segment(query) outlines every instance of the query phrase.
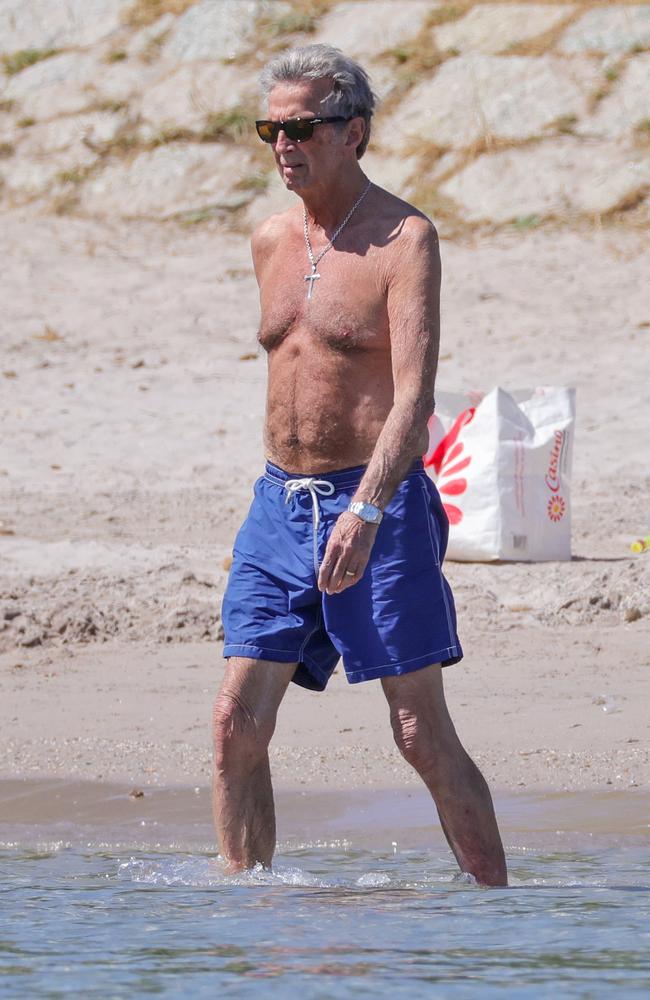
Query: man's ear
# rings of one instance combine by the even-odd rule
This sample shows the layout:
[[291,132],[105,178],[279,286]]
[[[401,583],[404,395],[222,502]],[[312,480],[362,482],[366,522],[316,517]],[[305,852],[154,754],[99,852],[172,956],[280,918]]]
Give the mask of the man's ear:
[[346,145],[352,146],[356,149],[362,141],[365,134],[366,126],[365,119],[361,116],[357,116],[348,123],[348,132],[346,140]]

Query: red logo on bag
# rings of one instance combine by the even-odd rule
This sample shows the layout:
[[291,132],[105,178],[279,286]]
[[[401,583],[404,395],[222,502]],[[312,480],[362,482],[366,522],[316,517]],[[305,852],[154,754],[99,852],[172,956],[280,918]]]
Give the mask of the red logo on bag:
[[559,522],[565,514],[566,508],[565,502],[561,495],[557,494],[549,499],[547,510],[549,519],[555,522]]
[[[431,455],[425,456],[424,461],[425,467],[433,467],[437,477],[437,484],[440,494],[450,496],[459,496],[467,490],[467,479],[456,475],[470,464],[472,456],[461,457],[464,447],[463,442],[457,442],[461,429],[471,422],[476,412],[476,407],[470,407],[459,414],[449,431],[438,444]],[[459,524],[463,517],[463,511],[454,504],[445,503],[443,498],[443,506],[451,525]]]
[[564,443],[565,433],[562,431],[556,431],[554,437],[554,442],[550,457],[549,465],[545,480],[546,484],[552,492],[557,493],[560,488],[560,484],[559,465]]

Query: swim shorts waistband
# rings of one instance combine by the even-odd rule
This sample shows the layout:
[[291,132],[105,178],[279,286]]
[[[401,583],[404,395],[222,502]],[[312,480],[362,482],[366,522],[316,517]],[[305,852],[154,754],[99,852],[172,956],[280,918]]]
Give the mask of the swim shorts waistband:
[[[343,489],[351,486],[358,485],[368,466],[362,465],[320,474],[310,474],[289,472],[267,461],[265,467],[265,478],[279,485],[283,485],[289,480],[312,478],[319,481],[324,480],[328,481],[337,489]],[[415,460],[405,477],[420,474],[424,471],[424,465],[421,458]]]

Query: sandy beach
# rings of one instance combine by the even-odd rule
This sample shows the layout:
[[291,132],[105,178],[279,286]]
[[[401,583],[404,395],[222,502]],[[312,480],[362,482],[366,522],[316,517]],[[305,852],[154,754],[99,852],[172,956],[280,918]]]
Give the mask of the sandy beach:
[[[586,1],[277,0],[0,0],[0,866],[0,990],[2,996],[205,997],[399,1000],[481,1000],[505,993],[521,999],[648,996],[650,784],[650,490],[648,378],[650,358],[650,5],[636,0]],[[505,853],[508,884],[487,827],[448,845],[431,795],[396,750],[380,681],[349,685],[340,662],[324,694],[289,685],[270,747],[277,834],[272,863],[233,873],[219,852],[212,814],[212,712],[225,669],[222,606],[235,540],[264,467],[266,367],[249,239],[256,225],[294,201],[281,176],[308,177],[299,158],[277,169],[254,121],[307,115],[290,89],[260,100],[260,72],[278,52],[312,44],[339,47],[368,71],[376,99],[363,173],[435,223],[442,257],[441,340],[429,450],[453,529],[444,571],[454,593],[463,660],[443,671],[447,701],[460,738],[489,783]],[[339,346],[355,347],[344,317],[365,315],[367,268],[404,250],[398,266],[409,269],[409,225],[385,238],[369,197],[370,237],[350,272],[340,243],[308,279],[321,315],[341,315]],[[336,174],[325,170],[334,209],[355,166],[350,141],[374,100],[364,87],[322,114],[353,115]],[[440,463],[452,393],[477,407]],[[510,463],[479,436],[497,402]],[[485,541],[501,536],[500,561],[478,562],[479,519],[496,514]],[[511,555],[536,557],[542,523],[564,538],[542,561],[504,561]],[[553,387],[577,405],[571,429],[548,411]],[[542,457],[545,499],[531,497],[528,447]],[[493,503],[479,477],[505,483],[513,506]],[[312,361],[302,408],[319,409],[318,388]],[[534,402],[521,421],[507,392]],[[364,391],[344,406],[365,414]],[[268,294],[288,308],[283,285]],[[320,464],[291,474],[323,474]]]
[[[257,302],[246,239],[207,223],[197,230],[173,224],[108,222],[51,217],[24,210],[1,217],[7,252],[1,280],[4,305],[0,462],[0,777],[116,781],[139,787],[183,784],[206,788],[210,777],[210,709],[222,671],[219,609],[234,534],[247,509],[254,479],[261,469],[265,368],[256,343]],[[446,564],[456,598],[465,660],[445,672],[448,698],[460,734],[496,791],[624,790],[647,787],[650,769],[647,680],[650,663],[650,557],[630,553],[630,541],[647,532],[649,473],[647,460],[648,248],[642,233],[613,226],[575,231],[549,225],[530,231],[443,242],[442,347],[438,386],[447,390],[563,384],[577,386],[578,410],[574,466],[573,558],[570,563]],[[384,700],[377,682],[349,687],[340,667],[325,695],[290,689],[271,750],[277,788],[303,790],[408,787],[417,782],[392,746]]]

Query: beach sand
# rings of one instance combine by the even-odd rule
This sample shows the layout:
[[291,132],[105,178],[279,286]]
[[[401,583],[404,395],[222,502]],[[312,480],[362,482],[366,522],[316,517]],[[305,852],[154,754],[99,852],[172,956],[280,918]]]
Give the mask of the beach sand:
[[[245,238],[214,228],[43,217],[25,210],[2,216],[4,239],[0,472],[0,778],[14,781],[113,782],[123,790],[197,786],[203,798],[210,783],[210,705],[222,674],[219,610],[234,533],[245,514],[261,464],[265,369],[256,344],[257,300]],[[573,482],[573,561],[565,563],[477,565],[447,562],[445,570],[455,593],[465,660],[444,672],[448,701],[460,734],[497,795],[646,791],[650,772],[647,696],[650,661],[650,555],[632,556],[629,542],[648,531],[649,501],[647,374],[650,304],[647,294],[650,255],[642,234],[611,227],[578,232],[545,226],[531,232],[494,234],[442,245],[443,283],[440,389],[513,389],[543,384],[575,385],[578,405]],[[281,801],[295,804],[299,797],[415,790],[418,782],[393,747],[379,682],[348,686],[340,666],[326,694],[318,695],[292,687],[281,710],[270,758]]]

